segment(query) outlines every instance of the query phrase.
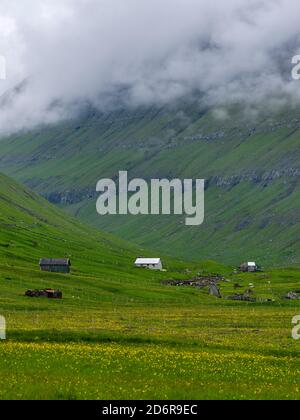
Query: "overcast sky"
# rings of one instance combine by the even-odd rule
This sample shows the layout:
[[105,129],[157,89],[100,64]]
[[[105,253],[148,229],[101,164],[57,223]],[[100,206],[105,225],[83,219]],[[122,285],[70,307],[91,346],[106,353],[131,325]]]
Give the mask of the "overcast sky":
[[[100,106],[106,106],[110,93],[125,87],[129,103],[135,105],[151,103],[171,102],[175,99],[195,91],[202,92],[203,99],[213,105],[227,104],[238,101],[254,103],[272,99],[273,103],[286,100],[298,101],[300,96],[300,82],[291,82],[291,57],[300,52],[300,0],[80,0],[0,0],[0,54],[6,57],[7,81],[0,80],[0,93],[4,92],[24,80],[28,80],[27,85],[14,101],[6,101],[0,112],[0,131],[14,130],[70,116],[74,110],[74,102],[88,99]],[[55,100],[58,105],[48,108]]]

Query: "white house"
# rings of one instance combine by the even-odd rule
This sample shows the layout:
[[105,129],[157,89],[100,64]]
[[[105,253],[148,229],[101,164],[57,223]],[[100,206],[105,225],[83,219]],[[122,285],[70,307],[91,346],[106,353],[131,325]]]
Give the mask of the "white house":
[[253,271],[254,273],[257,269],[257,265],[256,262],[248,262],[248,271]]
[[257,262],[249,262],[242,264],[240,267],[241,271],[246,272],[253,272],[257,271],[258,267],[256,263]]
[[140,268],[145,268],[153,270],[162,270],[163,268],[162,262],[160,258],[137,258],[135,262],[135,267]]

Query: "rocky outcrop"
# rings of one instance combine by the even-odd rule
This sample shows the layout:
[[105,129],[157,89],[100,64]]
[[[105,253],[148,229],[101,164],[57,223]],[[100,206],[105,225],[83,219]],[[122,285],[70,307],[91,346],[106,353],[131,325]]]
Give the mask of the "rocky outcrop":
[[[223,176],[219,175],[206,179],[206,189],[215,186],[222,188],[231,188],[243,182],[250,182],[256,184],[263,184],[270,183],[281,178],[293,179],[297,180],[300,176],[300,168],[284,168],[286,169],[268,171],[264,173],[255,172],[251,173],[239,174],[228,176]],[[49,201],[55,204],[70,205],[79,203],[83,201],[95,199],[98,195],[96,192],[95,186],[90,186],[92,187],[79,189],[71,189],[59,191],[55,191],[44,193],[41,190],[41,194]],[[39,184],[42,185],[44,181],[36,179],[27,181],[27,183],[30,187],[39,190]],[[245,221],[245,223],[251,223],[251,221]],[[237,230],[239,230],[240,226],[237,226]],[[175,172],[173,177],[176,177]],[[165,177],[169,178],[171,177],[167,176]]]
[[48,201],[54,204],[70,205],[80,203],[80,202],[96,198],[96,193],[95,189],[87,188],[89,189],[78,190],[72,189],[74,190],[59,191],[42,194]]
[[254,172],[250,173],[238,174],[227,176],[215,176],[209,179],[209,185],[215,185],[219,187],[232,187],[242,182],[251,182],[255,184],[270,182],[284,177],[289,178],[300,178],[300,168],[287,168],[283,169],[274,169],[270,171],[262,172]]

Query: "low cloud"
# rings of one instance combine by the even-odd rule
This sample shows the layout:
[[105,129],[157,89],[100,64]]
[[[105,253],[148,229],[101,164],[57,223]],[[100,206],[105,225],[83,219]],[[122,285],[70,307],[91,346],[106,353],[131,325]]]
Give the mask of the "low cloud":
[[6,81],[0,80],[1,105],[0,116],[0,132],[5,133],[33,127],[41,123],[50,123],[75,115],[81,103],[90,102],[102,109],[123,103],[132,106],[170,103],[184,96],[194,95],[207,104],[218,107],[242,101],[252,107],[262,102],[280,107],[288,103],[297,104],[300,99],[300,83],[291,80],[292,56],[300,52],[299,20],[300,6],[297,0],[219,0],[209,2],[202,0],[45,0],[2,0],[0,6],[0,54],[6,57]]

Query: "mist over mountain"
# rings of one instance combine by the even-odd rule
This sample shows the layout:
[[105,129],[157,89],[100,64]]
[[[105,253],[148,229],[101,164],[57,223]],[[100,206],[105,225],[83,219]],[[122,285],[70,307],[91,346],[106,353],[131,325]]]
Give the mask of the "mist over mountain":
[[300,84],[291,79],[292,57],[299,52],[300,45],[299,26],[299,3],[295,0],[236,0],[207,2],[202,0],[166,0],[162,1],[120,0],[47,0],[40,2],[33,0],[3,0],[0,5],[0,54],[6,57],[7,81],[0,81],[0,93],[8,92],[26,78],[27,83],[8,100],[2,101],[0,116],[0,133],[8,133],[70,118],[77,115],[83,104],[89,103],[101,110],[113,108],[117,105],[128,107],[171,104],[182,97],[195,96],[202,106],[221,108],[236,103],[241,103],[247,109],[255,112],[261,103],[266,107],[277,110],[287,105],[298,104],[300,99]]

